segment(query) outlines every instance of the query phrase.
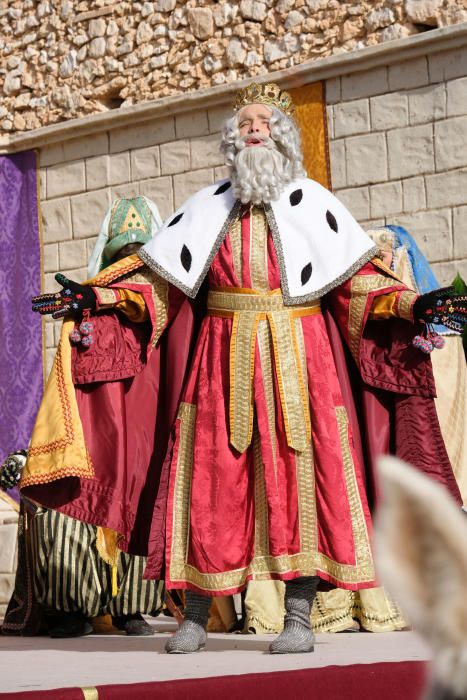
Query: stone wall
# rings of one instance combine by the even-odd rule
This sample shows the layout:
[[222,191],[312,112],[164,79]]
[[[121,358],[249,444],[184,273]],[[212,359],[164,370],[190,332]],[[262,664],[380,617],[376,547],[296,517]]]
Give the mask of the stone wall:
[[13,591],[17,557],[17,546],[18,514],[12,505],[0,493],[0,621],[4,616],[5,612]]
[[442,283],[450,283],[458,270],[467,279],[467,122],[467,46],[463,49],[424,56],[413,60],[327,81],[327,94],[333,188],[335,193],[365,228],[392,223],[407,228],[432,263],[434,271]]
[[331,0],[242,0],[235,2],[204,0],[156,0],[149,2],[90,0],[0,0],[0,120],[0,129],[6,133],[19,132],[72,118],[225,83],[301,64],[306,61],[406,37],[435,28],[467,21],[467,0],[362,0],[358,2]]
[[[335,192],[365,227],[395,223],[408,228],[432,263],[442,283],[451,281],[457,269],[467,278],[467,150],[467,48],[437,52],[432,48],[426,53],[400,63],[381,60],[371,69],[346,75],[344,64],[340,76],[326,80],[332,178]],[[44,246],[45,290],[55,290],[54,272],[63,271],[75,280],[86,279],[86,265],[104,214],[115,197],[145,194],[157,203],[165,219],[193,192],[227,174],[218,148],[222,124],[231,103],[230,99],[212,106],[193,108],[191,112],[165,116],[142,123],[97,132],[90,136],[57,143],[41,149],[41,181]],[[46,320],[47,367],[50,368],[61,324]]]

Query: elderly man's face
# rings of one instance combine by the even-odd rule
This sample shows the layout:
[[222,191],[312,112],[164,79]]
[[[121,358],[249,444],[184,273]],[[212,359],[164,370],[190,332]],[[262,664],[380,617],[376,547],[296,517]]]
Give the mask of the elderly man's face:
[[256,103],[248,105],[241,109],[238,120],[240,137],[251,137],[246,139],[246,146],[260,146],[262,142],[254,137],[257,135],[270,137],[271,133],[269,124],[272,112],[266,105]]

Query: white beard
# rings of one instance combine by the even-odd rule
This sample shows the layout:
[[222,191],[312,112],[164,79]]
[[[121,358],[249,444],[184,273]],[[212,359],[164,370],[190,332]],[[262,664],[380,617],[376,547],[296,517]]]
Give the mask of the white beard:
[[243,204],[251,203],[256,204],[267,203],[277,200],[287,184],[292,181],[292,164],[289,159],[278,150],[273,140],[267,137],[257,136],[264,141],[264,145],[247,147],[244,140],[249,136],[237,139],[235,143],[236,153],[231,175],[234,194]]

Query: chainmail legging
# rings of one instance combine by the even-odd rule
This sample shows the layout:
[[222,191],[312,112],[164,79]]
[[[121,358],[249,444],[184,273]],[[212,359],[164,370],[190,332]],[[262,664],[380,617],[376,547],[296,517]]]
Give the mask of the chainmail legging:
[[311,608],[319,581],[319,577],[300,577],[286,582],[284,603],[285,607],[284,630],[270,645],[270,653],[300,653],[313,651],[314,645],[314,636],[311,628],[310,617]]

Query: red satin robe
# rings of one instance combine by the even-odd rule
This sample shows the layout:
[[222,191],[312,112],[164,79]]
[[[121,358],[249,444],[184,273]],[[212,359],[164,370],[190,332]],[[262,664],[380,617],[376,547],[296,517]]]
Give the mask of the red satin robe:
[[[370,546],[371,522],[364,481],[364,468],[357,454],[322,313],[295,319],[307,379],[312,439],[308,449],[298,453],[287,444],[270,332],[266,320],[259,323],[254,362],[254,425],[251,445],[241,454],[230,445],[229,406],[232,381],[229,368],[232,319],[208,315],[203,320],[176,425],[176,439],[172,458],[167,514],[166,547],[166,585],[170,588],[189,588],[217,596],[241,591],[249,579],[273,578],[285,580],[304,575],[316,575],[337,586],[353,590],[375,586],[375,576]],[[227,235],[208,272],[209,288],[249,288],[264,292],[280,288],[279,268],[273,242],[261,213],[247,210],[238,227]],[[383,293],[406,289],[403,285],[388,277]],[[335,290],[334,304],[346,303],[345,295]],[[361,273],[376,271],[370,263]]]

